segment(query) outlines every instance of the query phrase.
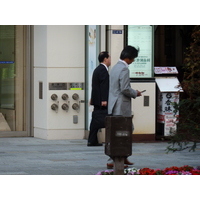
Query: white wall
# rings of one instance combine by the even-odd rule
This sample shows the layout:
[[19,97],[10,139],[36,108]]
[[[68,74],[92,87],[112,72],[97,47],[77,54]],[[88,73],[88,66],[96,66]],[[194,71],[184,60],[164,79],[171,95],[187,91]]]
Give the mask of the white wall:
[[[109,70],[117,63],[120,57],[121,51],[123,50],[124,46],[124,26],[122,25],[112,25],[108,26],[107,34],[108,42],[108,50],[111,56],[111,67],[110,65]],[[115,30],[122,30],[122,34],[113,34],[112,31]]]
[[[45,139],[84,139],[84,120],[85,116],[84,103],[84,90],[79,90],[75,91],[69,90],[49,90],[49,83],[54,82],[62,83],[71,82],[85,82],[85,26],[51,25],[47,26],[43,25],[37,26],[34,26],[34,137],[37,137]],[[39,82],[43,82],[43,99],[39,99]],[[80,104],[80,108],[79,112],[75,111],[71,107],[74,102]],[[69,111],[67,112],[60,108],[63,103],[69,104]],[[59,107],[56,113],[50,108],[53,103],[58,104]],[[71,96],[75,93],[78,93],[80,97],[78,101],[73,100]],[[51,99],[51,95],[55,93],[58,95],[58,100],[55,102]],[[62,100],[61,97],[63,93],[67,93],[69,97],[67,101]],[[78,124],[73,123],[73,117],[74,115],[78,116]]]
[[[137,83],[133,82],[135,83],[131,83],[131,87],[136,90],[143,91],[141,90],[145,90],[147,91],[141,94],[143,95],[132,100],[132,112],[134,116],[133,117],[134,130],[133,134],[155,134],[155,128],[156,120],[155,122],[156,116],[156,108],[155,110],[156,102],[156,86],[155,82],[141,82]],[[148,96],[149,98],[149,106],[144,106],[144,96]]]
[[74,67],[83,68],[85,64],[85,26],[65,25],[58,26],[53,25],[55,26],[48,26],[47,29],[48,33],[47,38],[48,47],[47,49],[48,53],[48,57],[47,66],[50,67]]

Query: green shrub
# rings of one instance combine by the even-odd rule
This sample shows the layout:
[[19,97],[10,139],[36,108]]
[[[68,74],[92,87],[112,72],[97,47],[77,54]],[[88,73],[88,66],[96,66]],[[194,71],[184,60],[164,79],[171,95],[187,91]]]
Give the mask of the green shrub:
[[[178,104],[174,104],[175,111],[179,110],[179,121],[177,125],[177,131],[175,135],[171,137],[169,144],[172,144],[166,149],[169,151],[173,151],[182,150],[186,148],[189,148],[194,151],[198,142],[200,142],[200,26],[198,25],[194,27],[191,37],[192,41],[190,45],[186,50],[183,69],[184,73],[183,81],[181,82],[181,86],[184,91],[184,94],[180,94],[181,99]],[[188,144],[193,144],[189,147]]]

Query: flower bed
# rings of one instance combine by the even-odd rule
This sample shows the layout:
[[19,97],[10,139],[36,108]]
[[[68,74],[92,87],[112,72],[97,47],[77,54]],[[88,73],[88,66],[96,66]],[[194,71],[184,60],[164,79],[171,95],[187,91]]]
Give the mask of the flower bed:
[[[200,175],[200,170],[190,166],[186,165],[182,167],[171,166],[173,167],[166,168],[163,170],[159,169],[153,170],[155,169],[145,168],[139,169],[135,168],[131,168],[127,169],[124,170],[124,175]],[[114,170],[105,170],[97,173],[96,175],[114,175]]]

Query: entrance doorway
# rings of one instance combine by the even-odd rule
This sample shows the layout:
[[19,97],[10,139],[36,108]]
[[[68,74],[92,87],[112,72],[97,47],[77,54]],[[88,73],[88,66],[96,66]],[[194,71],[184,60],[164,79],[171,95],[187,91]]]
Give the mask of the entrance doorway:
[[26,33],[27,29],[26,26],[4,25],[0,25],[0,137],[24,136],[28,136],[27,124],[29,119],[27,119],[27,96],[26,92],[27,90],[27,81],[30,81],[27,76],[26,54],[26,39],[27,41]]

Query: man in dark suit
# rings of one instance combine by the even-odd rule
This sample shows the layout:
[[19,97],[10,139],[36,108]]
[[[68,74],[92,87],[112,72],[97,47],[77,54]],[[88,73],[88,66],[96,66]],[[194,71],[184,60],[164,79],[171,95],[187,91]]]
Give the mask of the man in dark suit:
[[104,123],[104,119],[105,113],[107,114],[108,97],[109,89],[109,80],[108,67],[110,66],[111,62],[110,56],[107,51],[104,51],[99,54],[98,59],[100,63],[98,67],[94,70],[92,78],[92,88],[90,104],[94,106],[94,109],[92,113],[92,119],[90,125],[90,130],[87,147],[88,146],[102,146],[102,144],[98,143],[97,133],[100,128],[104,128],[105,127]]

